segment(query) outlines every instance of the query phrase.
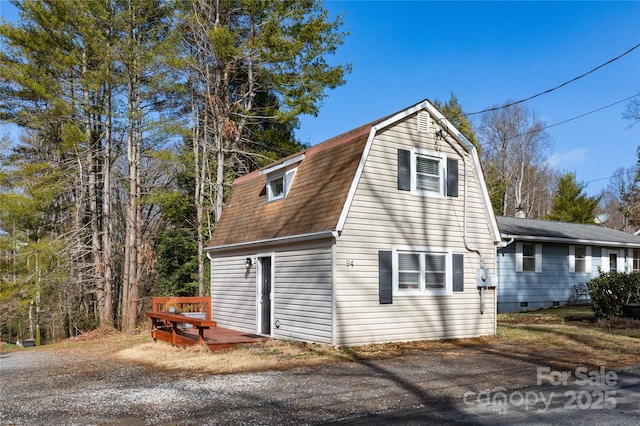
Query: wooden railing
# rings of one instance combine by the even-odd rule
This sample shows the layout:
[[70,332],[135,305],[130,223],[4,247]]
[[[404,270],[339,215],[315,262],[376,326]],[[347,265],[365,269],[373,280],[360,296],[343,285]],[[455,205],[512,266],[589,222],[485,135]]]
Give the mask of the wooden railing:
[[152,302],[152,312],[157,313],[178,313],[201,312],[206,313],[206,320],[211,321],[211,301],[210,297],[170,297],[153,297]]

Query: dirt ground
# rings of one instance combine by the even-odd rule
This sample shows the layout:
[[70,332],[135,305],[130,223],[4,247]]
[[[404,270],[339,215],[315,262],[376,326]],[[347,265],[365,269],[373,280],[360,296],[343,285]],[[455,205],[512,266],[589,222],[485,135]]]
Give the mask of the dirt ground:
[[[287,370],[222,375],[208,373],[165,371],[118,360],[114,355],[118,348],[104,347],[103,353],[73,349],[28,349],[0,353],[0,425],[140,425],[295,424],[348,423],[403,410],[437,410],[437,422],[492,423],[490,413],[469,412],[461,409],[462,400],[499,389],[514,390],[536,385],[538,367],[563,370],[590,364],[588,360],[568,362],[561,352],[551,350],[528,353],[507,344],[497,342],[486,346],[452,346],[378,360],[361,359]],[[631,369],[637,374],[639,365]]]

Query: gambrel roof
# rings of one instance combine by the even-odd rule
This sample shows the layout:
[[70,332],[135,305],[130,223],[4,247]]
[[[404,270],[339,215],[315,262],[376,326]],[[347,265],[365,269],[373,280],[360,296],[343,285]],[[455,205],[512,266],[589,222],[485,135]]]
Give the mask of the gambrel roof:
[[[428,110],[467,152],[471,153],[476,169],[480,168],[475,148],[428,101],[424,100],[418,104],[340,135],[236,179],[219,221],[216,225],[212,239],[207,250],[227,250],[236,247],[295,239],[300,240],[337,236],[341,231],[369,149],[376,132],[424,109]],[[267,203],[266,186],[269,172],[299,160],[292,186],[285,198]],[[484,199],[488,206],[490,226],[496,242],[500,236],[489,202],[486,186],[482,183]]]
[[216,227],[210,246],[226,246],[250,242],[259,242],[301,235],[314,235],[335,230],[346,199],[350,184],[353,179],[372,125],[370,124],[339,136],[268,166],[270,168],[303,154],[304,158],[297,170],[293,184],[286,198],[272,202],[266,202],[265,188],[267,177],[258,170],[236,179],[229,198],[224,207],[221,218]]
[[508,239],[557,242],[572,244],[584,244],[605,246],[640,248],[640,236],[635,235],[597,225],[572,223],[534,219],[530,219],[510,217],[497,217],[503,239]]

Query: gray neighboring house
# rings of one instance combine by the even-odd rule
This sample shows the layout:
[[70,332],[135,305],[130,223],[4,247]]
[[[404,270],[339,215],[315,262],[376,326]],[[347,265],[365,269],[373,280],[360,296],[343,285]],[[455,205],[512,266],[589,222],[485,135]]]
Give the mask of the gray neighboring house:
[[510,217],[497,217],[503,243],[497,250],[497,271],[499,282],[497,290],[498,304],[498,312],[516,312],[563,305],[578,301],[585,301],[587,297],[576,294],[574,285],[585,283],[603,272],[623,272],[640,271],[640,236],[611,229],[602,226]]

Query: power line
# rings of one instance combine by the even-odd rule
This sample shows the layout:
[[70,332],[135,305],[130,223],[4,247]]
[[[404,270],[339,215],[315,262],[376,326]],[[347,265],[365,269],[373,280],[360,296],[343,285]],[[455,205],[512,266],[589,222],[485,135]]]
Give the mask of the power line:
[[[615,174],[610,176],[601,178],[594,179],[583,183],[586,185],[593,182],[605,180],[614,178],[615,177],[620,176],[619,174]],[[628,178],[634,175],[637,172],[634,170],[630,170],[628,171],[624,171],[621,176],[625,176],[627,178]]]
[[500,106],[488,108],[480,111],[464,114],[452,118],[456,118],[465,117],[498,110],[529,101],[542,95],[550,93],[554,91],[578,80],[625,56],[640,47],[640,43],[630,48],[630,49],[614,58],[590,70],[561,84],[528,97],[524,99],[519,100]]
[[530,134],[536,133],[546,129],[560,125],[575,120],[611,107],[639,96],[637,93],[624,99],[617,101],[613,103],[582,114],[562,121],[557,123],[552,124],[541,128],[506,138],[505,140],[509,140],[513,139]]

